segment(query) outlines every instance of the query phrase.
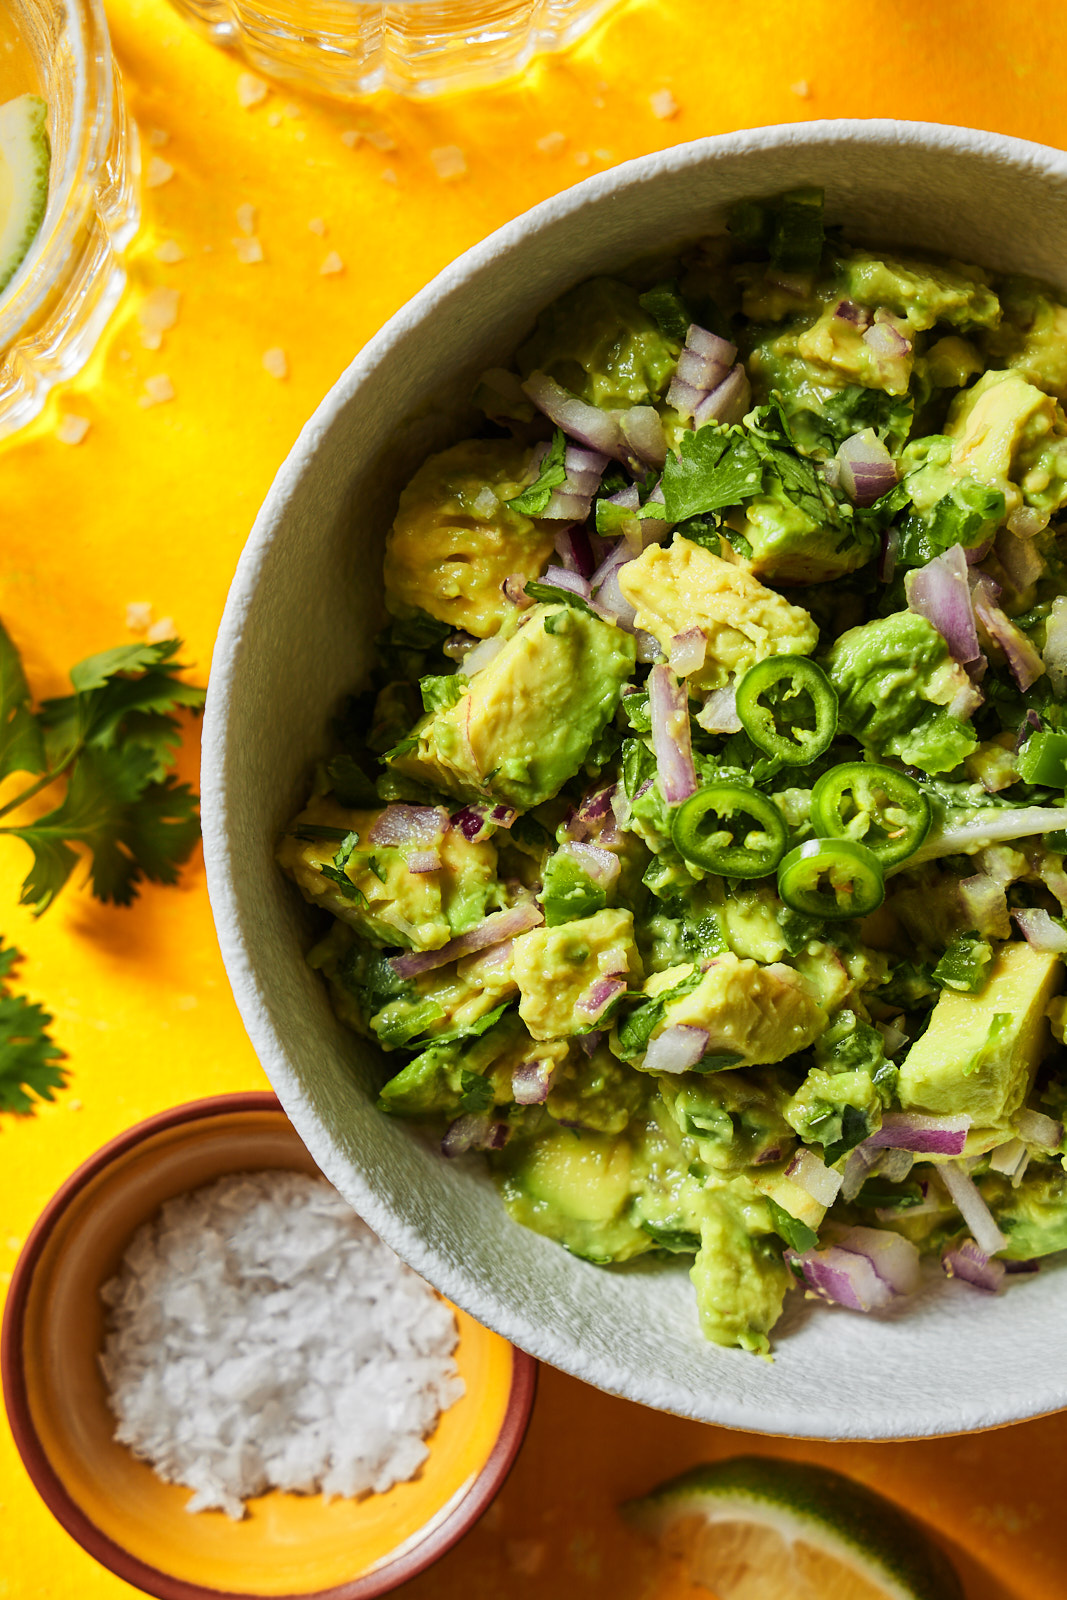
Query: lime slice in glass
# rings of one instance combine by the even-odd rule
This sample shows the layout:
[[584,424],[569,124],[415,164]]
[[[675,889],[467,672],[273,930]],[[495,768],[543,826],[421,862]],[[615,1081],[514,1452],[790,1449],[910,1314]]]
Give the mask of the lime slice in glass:
[[50,160],[46,102],[36,95],[24,94],[0,106],[0,293],[6,287],[25,258],[41,224],[47,204]]

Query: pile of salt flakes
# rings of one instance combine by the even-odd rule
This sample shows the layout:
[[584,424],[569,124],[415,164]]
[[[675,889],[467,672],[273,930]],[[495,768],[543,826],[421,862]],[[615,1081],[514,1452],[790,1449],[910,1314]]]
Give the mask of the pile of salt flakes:
[[415,1475],[428,1454],[426,1438],[464,1389],[453,1358],[458,1336],[453,1312],[361,1222],[326,1181],[273,1170],[231,1176],[170,1201],[133,1236],[118,1273],[101,1291],[110,1314],[101,1363],[117,1425],[115,1436],[167,1480],[193,1489],[188,1511],[219,1508],[235,1519],[245,1515],[245,1499],[276,1489],[348,1497],[383,1491]]

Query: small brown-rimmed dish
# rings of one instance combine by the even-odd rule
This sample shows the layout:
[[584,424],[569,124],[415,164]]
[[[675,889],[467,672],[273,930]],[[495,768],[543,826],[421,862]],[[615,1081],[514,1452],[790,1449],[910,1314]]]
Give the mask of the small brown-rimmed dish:
[[112,1276],[133,1233],[167,1199],[236,1171],[275,1168],[318,1174],[315,1166],[272,1093],[246,1093],[195,1101],[155,1116],[111,1141],[71,1176],[49,1203],[27,1241],[12,1279],[2,1329],[3,1392],[16,1444],[33,1482],[61,1524],[90,1554],[126,1581],[163,1600],[297,1600],[372,1600],[428,1567],[472,1526],[500,1488],[524,1438],[535,1389],[536,1363],[459,1311],[456,1359],[466,1392],[442,1417],[429,1442],[430,1456],[415,1479],[359,1501],[274,1492],[250,1500],[246,1518],[236,1523],[220,1512],[186,1513],[190,1490],[166,1483],[113,1438],[114,1425],[97,1359],[105,1326],[99,1288]]

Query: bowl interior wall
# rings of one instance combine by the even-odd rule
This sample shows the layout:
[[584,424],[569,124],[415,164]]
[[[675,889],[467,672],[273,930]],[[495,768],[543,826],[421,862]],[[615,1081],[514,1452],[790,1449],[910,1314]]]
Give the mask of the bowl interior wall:
[[477,1162],[443,1162],[429,1145],[373,1108],[383,1068],[379,1052],[335,1022],[320,980],[301,961],[318,925],[272,861],[276,835],[300,805],[339,698],[364,675],[379,618],[381,546],[400,487],[427,452],[465,435],[471,379],[485,366],[506,361],[546,301],[586,276],[721,227],[728,207],[739,198],[811,183],[826,187],[828,215],[857,240],[892,241],[1062,281],[1067,253],[1067,165],[1051,152],[977,133],[885,123],[764,130],[707,141],[636,162],[550,201],[461,260],[399,315],[359,358],[310,423],[264,507],[236,578],[215,659],[205,749],[204,800],[209,881],[223,953],[249,1031],[274,1088],[329,1178],[408,1261],[453,1299],[531,1352],[609,1390],[705,1420],[793,1435],[895,1437],[984,1426],[1067,1403],[1063,1363],[1043,1330],[1067,1312],[1067,1274],[1053,1270],[993,1301],[957,1285],[934,1284],[903,1314],[864,1319],[826,1309],[811,1317],[797,1295],[780,1329],[774,1365],[702,1342],[685,1270],[644,1263],[605,1272],[510,1222]]

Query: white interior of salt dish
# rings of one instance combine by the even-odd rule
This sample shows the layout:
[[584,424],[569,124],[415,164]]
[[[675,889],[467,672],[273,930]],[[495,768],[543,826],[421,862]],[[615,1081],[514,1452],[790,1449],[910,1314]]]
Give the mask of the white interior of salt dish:
[[918,246],[1064,283],[1067,257],[1067,156],[1020,140],[932,125],[840,121],[764,129],[716,137],[648,156],[591,179],[527,213],[458,260],[403,309],[359,355],[307,425],[266,499],[239,564],[216,645],[204,732],[203,813],[209,887],[224,958],[245,1024],[274,1089],[321,1169],[378,1233],[441,1292],[529,1352],[605,1390],[694,1418],[763,1432],[822,1438],[894,1438],[974,1430],[1067,1406],[1067,1272],[1053,1264],[995,1298],[934,1275],[919,1298],[879,1317],[806,1304],[797,1292],[776,1332],[773,1364],[702,1340],[686,1267],[641,1261],[613,1270],[590,1265],[509,1220],[479,1159],[445,1162],[425,1139],[374,1109],[381,1056],[334,1020],[322,981],[301,959],[312,939],[312,916],[272,860],[276,835],[301,803],[339,698],[362,679],[379,617],[381,548],[399,490],[426,453],[465,435],[472,375],[508,358],[543,304],[579,279],[720,227],[732,201],[807,183],[825,186],[829,218],[855,239]]

